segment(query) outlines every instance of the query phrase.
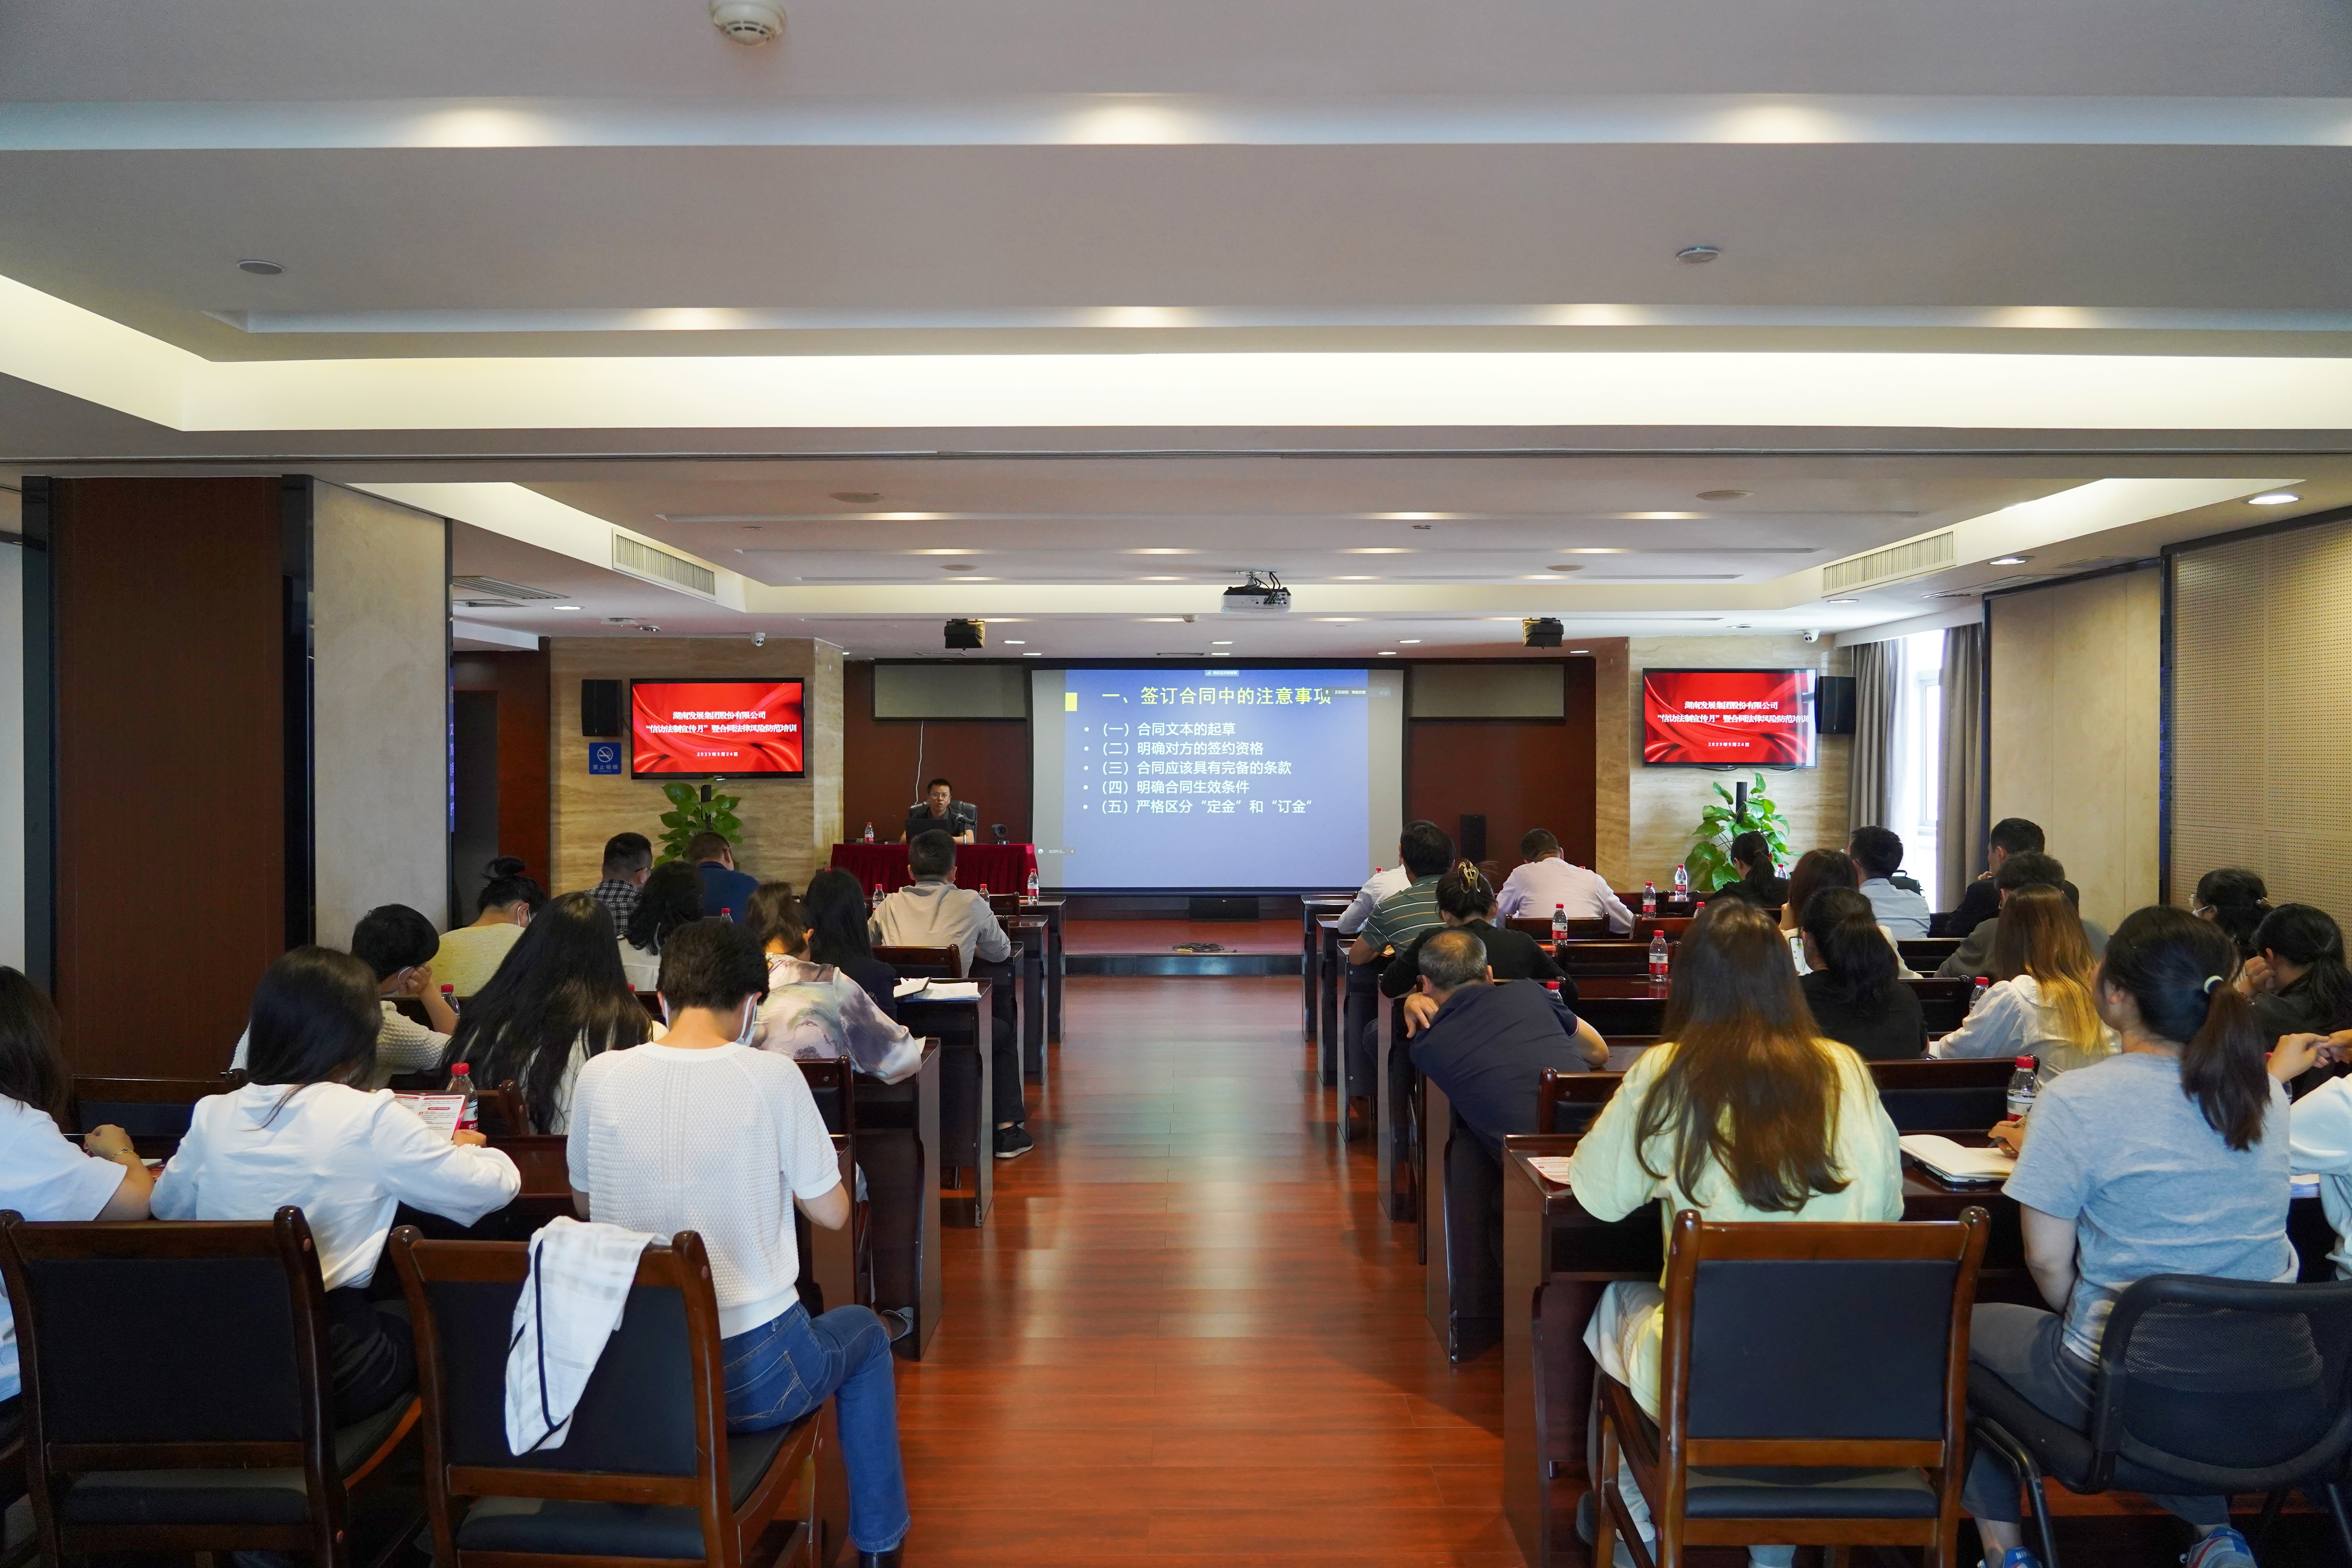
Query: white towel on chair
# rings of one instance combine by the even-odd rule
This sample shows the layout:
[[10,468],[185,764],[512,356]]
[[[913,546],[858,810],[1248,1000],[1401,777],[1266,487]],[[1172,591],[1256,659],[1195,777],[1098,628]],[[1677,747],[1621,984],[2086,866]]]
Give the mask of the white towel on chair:
[[510,1451],[518,1456],[564,1443],[572,1416],[604,1348],[618,1327],[643,1249],[659,1237],[614,1226],[558,1217],[532,1237],[530,1245],[530,1268],[513,1312],[505,1382],[505,1426]]

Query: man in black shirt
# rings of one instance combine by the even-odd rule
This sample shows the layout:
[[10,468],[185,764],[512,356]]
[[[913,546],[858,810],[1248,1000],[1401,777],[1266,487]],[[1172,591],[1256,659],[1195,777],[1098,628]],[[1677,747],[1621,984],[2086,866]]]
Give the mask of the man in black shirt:
[[2045,852],[2044,830],[2028,819],[2011,817],[1995,824],[1990,833],[1986,872],[1969,883],[1954,910],[1933,917],[1929,935],[1968,937],[1981,922],[1998,917],[2000,900],[1995,878],[2011,854]]
[[931,780],[926,788],[925,798],[909,808],[900,842],[911,844],[916,835],[933,830],[946,832],[955,843],[973,843],[979,813],[976,805],[955,798],[950,782],[943,777]]

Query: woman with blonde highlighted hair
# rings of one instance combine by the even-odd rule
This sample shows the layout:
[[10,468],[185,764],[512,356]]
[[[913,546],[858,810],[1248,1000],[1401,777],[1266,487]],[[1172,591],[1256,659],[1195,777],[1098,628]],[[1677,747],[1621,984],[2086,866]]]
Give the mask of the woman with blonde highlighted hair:
[[2096,965],[2072,902],[2062,889],[2043,884],[2010,890],[2001,909],[1991,948],[1992,984],[1959,1029],[1934,1045],[1933,1055],[1950,1058],[2035,1057],[2043,1080],[2112,1055],[2119,1045],[2115,1032],[2101,1021],[2091,989]]

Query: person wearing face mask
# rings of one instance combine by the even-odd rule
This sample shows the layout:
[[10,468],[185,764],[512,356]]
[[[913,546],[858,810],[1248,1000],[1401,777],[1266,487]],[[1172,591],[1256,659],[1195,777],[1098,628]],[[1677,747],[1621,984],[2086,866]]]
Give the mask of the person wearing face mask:
[[770,976],[759,939],[747,925],[705,919],[677,931],[662,945],[658,991],[668,1030],[660,1041],[593,1056],[581,1069],[572,1091],[566,1162],[580,1217],[669,1238],[681,1230],[697,1231],[709,1253],[719,1313],[729,1431],[759,1432],[783,1426],[835,1395],[841,1451],[849,1483],[851,1526],[862,1568],[896,1564],[910,1520],[898,1447],[888,1331],[865,1306],[840,1306],[812,1319],[795,1294],[799,1268],[793,1208],[829,1230],[847,1224],[851,1205],[831,1140],[796,1062],[748,1046]]

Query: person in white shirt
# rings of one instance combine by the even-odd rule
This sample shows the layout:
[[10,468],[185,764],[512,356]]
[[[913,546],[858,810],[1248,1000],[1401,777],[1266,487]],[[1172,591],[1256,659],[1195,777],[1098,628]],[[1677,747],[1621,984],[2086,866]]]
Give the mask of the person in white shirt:
[[1358,933],[1373,910],[1385,899],[1409,886],[1412,879],[1400,858],[1396,865],[1377,869],[1365,882],[1338,919],[1337,929],[1340,934],[1352,937]]
[[[1930,1054],[1936,1058],[2037,1058],[2039,1085],[2045,1087],[2055,1076],[2105,1059],[2120,1048],[2119,1037],[2099,1017],[2092,988],[2097,969],[2070,900],[2056,888],[2038,885],[2013,890],[2003,900],[1992,945],[1993,983],[1977,1002],[1959,1029],[1931,1044]],[[2013,1153],[2021,1146],[2028,1122],[2004,1122],[1991,1130],[1994,1140]]]
[[[19,970],[0,966],[0,1206],[38,1222],[136,1221],[149,1217],[152,1178],[121,1127],[101,1126],[84,1135],[79,1147],[60,1132],[71,1097],[71,1076],[59,1049],[59,1019],[50,1002]],[[16,1409],[21,1384],[12,1312],[0,1295],[0,1415]]]
[[1859,890],[1870,900],[1880,922],[1897,941],[1927,937],[1933,914],[1923,894],[1914,889],[1896,886],[1892,879],[1901,868],[1905,850],[1902,837],[1884,826],[1869,826],[1855,830],[1849,840],[1848,852],[1862,874]]
[[491,981],[469,1002],[453,1039],[451,1063],[466,1062],[476,1087],[494,1087],[511,1080],[520,1093],[534,1131],[547,1135],[566,1132],[574,1082],[584,1063],[598,1053],[636,1046],[651,1037],[651,1021],[623,971],[609,911],[591,892],[575,892],[555,899],[531,924]]
[[1513,917],[1549,919],[1558,907],[1571,920],[1605,918],[1618,932],[1631,932],[1635,917],[1598,873],[1566,861],[1555,834],[1538,827],[1523,835],[1518,847],[1523,863],[1509,874],[1496,896],[1496,920],[1507,921]]
[[899,1082],[920,1068],[922,1043],[906,1028],[884,1014],[866,990],[839,969],[805,958],[812,930],[807,915],[785,882],[762,883],[752,898],[746,924],[761,944],[769,971],[769,991],[759,1008],[750,1043],[755,1047],[802,1059],[848,1058],[857,1069],[889,1082]]
[[996,1132],[993,1153],[1001,1161],[1031,1152],[1035,1144],[1026,1131],[1023,1070],[1015,1030],[1017,1002],[1009,939],[982,895],[954,883],[955,844],[945,832],[936,830],[917,834],[908,848],[909,868],[917,881],[888,895],[873,915],[869,928],[873,941],[882,945],[958,948],[964,975],[992,981],[992,1089]]
[[307,945],[278,957],[260,981],[252,1005],[247,1086],[197,1101],[187,1134],[155,1184],[152,1210],[161,1220],[260,1221],[289,1204],[302,1209],[316,1246],[326,1298],[336,1422],[346,1426],[405,1397],[415,1381],[413,1340],[406,1317],[377,1310],[366,1294],[400,1204],[467,1226],[511,1202],[520,1191],[520,1173],[506,1154],[487,1149],[478,1131],[443,1137],[385,1090],[367,1092],[352,1086],[373,1068],[379,1019],[374,978],[367,963],[349,954]]
[[[457,1016],[440,992],[432,964],[441,938],[427,916],[405,905],[386,905],[369,910],[355,926],[352,941],[352,954],[369,963],[376,976],[381,1020],[377,1035],[375,1064],[357,1085],[371,1089],[383,1088],[394,1074],[438,1069],[446,1058]],[[412,998],[421,1004],[429,1022],[421,1024],[400,1010],[392,998]],[[250,1041],[242,1034],[232,1055],[231,1068],[245,1069]]]
[[785,1425],[835,1395],[841,1449],[850,1489],[850,1531],[864,1564],[895,1563],[909,1519],[898,1447],[889,1335],[879,1317],[865,1306],[841,1305],[812,1320],[794,1291],[799,1270],[793,1208],[829,1230],[847,1224],[851,1203],[832,1142],[799,1067],[788,1058],[748,1047],[768,982],[764,958],[749,925],[710,920],[689,925],[665,942],[659,992],[669,1028],[662,1042],[595,1057],[583,1070],[574,1091],[567,1166],[580,1215],[668,1238],[688,1229],[700,1236],[710,1259],[722,1343],[729,1430],[761,1431]]

